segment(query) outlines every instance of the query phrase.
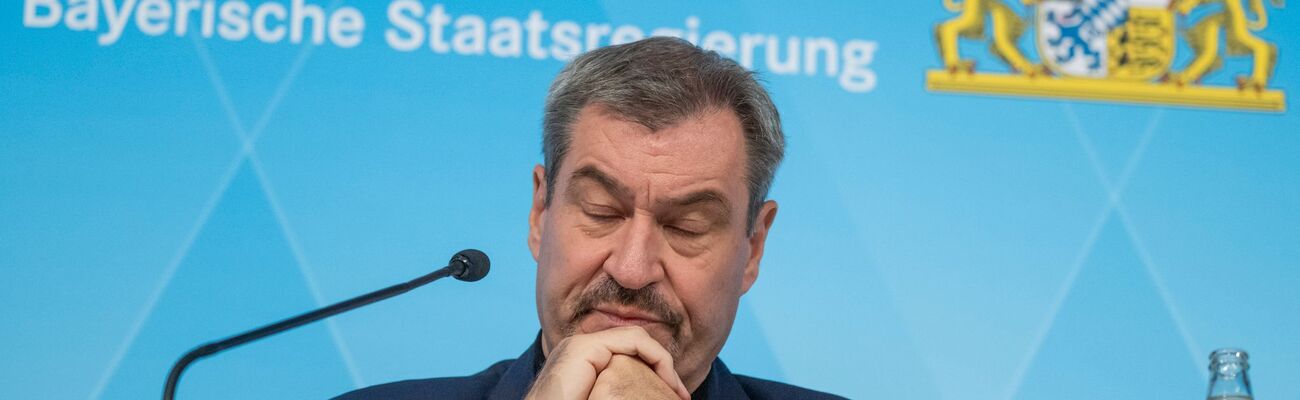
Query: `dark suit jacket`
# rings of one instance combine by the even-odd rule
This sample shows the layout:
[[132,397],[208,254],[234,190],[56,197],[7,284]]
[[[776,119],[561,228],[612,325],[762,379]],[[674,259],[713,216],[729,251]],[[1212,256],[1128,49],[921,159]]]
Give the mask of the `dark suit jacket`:
[[[334,398],[338,400],[387,399],[397,400],[434,399],[479,400],[512,400],[524,398],[545,360],[541,349],[540,337],[517,359],[497,362],[485,370],[471,376],[400,381],[361,389]],[[692,395],[693,399],[755,399],[842,399],[841,397],[772,381],[732,374],[720,359],[715,359],[709,374],[701,385]]]

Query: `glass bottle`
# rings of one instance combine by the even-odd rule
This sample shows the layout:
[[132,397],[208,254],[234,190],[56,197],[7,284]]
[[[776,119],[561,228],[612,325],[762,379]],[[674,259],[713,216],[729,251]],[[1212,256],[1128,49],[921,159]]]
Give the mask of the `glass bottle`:
[[1207,400],[1253,400],[1250,383],[1246,373],[1249,368],[1248,355],[1244,350],[1231,348],[1217,349],[1210,356],[1209,370],[1211,375]]

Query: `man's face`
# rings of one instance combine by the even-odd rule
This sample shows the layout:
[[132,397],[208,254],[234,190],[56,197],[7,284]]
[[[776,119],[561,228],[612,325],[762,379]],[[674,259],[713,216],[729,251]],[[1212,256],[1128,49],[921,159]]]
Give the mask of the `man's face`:
[[698,385],[727,338],[733,322],[739,299],[755,281],[768,227],[775,215],[775,202],[765,202],[751,234],[747,234],[746,158],[742,126],[733,111],[725,110],[710,111],[654,132],[639,124],[622,120],[599,105],[589,105],[582,110],[572,127],[572,140],[557,176],[550,206],[545,205],[545,173],[540,165],[534,172],[534,194],[528,243],[538,264],[537,301],[545,348],[550,351],[563,337],[627,325],[640,325],[673,354],[678,373],[690,385]]

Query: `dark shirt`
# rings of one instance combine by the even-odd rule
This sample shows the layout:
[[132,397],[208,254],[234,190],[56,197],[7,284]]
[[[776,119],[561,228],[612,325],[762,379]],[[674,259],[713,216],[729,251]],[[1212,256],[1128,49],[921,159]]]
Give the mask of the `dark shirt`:
[[[335,398],[335,400],[390,399],[394,400],[417,399],[484,399],[493,400],[520,399],[524,397],[545,361],[541,347],[540,336],[518,359],[501,361],[472,376],[410,380],[378,385],[353,391]],[[841,397],[781,383],[739,375],[732,374],[721,360],[715,358],[708,376],[692,394],[692,399],[843,399]]]

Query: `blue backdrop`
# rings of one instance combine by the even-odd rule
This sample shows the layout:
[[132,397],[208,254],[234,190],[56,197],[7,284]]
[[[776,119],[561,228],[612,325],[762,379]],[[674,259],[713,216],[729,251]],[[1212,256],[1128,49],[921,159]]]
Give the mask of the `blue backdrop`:
[[[722,356],[736,371],[859,398],[979,400],[1124,398],[1193,399],[1205,396],[1207,354],[1216,347],[1239,346],[1250,351],[1256,395],[1265,400],[1300,398],[1300,137],[1296,112],[1262,113],[929,93],[924,88],[924,71],[939,67],[932,26],[953,16],[939,2],[619,2],[443,2],[437,8],[447,19],[443,38],[427,33],[432,1],[319,1],[323,32],[251,28],[248,20],[293,15],[296,1],[215,1],[142,1],[130,17],[109,8],[137,1],[90,3],[22,0],[0,8],[0,377],[0,398],[132,399],[158,397],[169,364],[193,345],[420,275],[462,248],[481,248],[493,257],[493,274],[475,285],[446,282],[198,363],[185,375],[179,398],[323,398],[362,386],[409,378],[469,374],[523,351],[537,333],[533,262],[525,245],[531,167],[540,161],[540,119],[545,90],[556,71],[595,34],[598,45],[667,27],[727,49],[763,74],[784,119],[790,147],[771,194],[781,205],[758,283],[742,302],[735,328]],[[1300,21],[1296,9],[1273,9],[1268,29],[1256,33],[1281,49],[1273,89],[1291,90],[1299,80]],[[795,61],[744,48],[766,38],[822,51]],[[989,71],[1001,68],[982,41],[965,40],[961,51]],[[1235,57],[1205,83],[1227,86],[1251,64]],[[538,47],[528,40],[530,13],[548,25]],[[1176,69],[1188,64],[1191,52],[1180,44]],[[182,7],[190,7],[188,24],[174,22]]]

